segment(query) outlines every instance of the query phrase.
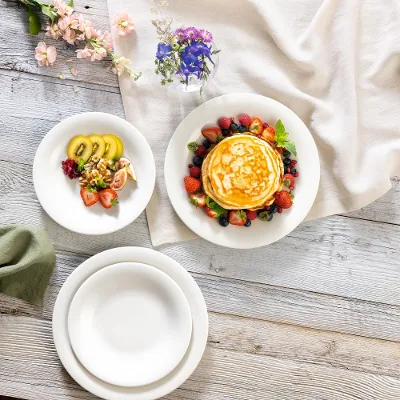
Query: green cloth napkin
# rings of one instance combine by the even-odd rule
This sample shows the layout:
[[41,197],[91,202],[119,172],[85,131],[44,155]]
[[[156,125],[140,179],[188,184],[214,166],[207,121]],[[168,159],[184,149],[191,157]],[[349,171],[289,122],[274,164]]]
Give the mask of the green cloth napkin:
[[28,302],[38,305],[42,304],[45,291],[47,287],[56,262],[55,252],[46,232],[41,228],[33,226],[21,225],[4,225],[0,227],[0,293],[10,296],[20,298]]

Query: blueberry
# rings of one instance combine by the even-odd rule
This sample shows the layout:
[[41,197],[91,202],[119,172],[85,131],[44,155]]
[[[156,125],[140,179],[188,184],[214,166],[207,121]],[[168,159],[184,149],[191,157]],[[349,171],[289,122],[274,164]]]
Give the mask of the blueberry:
[[237,132],[239,128],[239,126],[235,123],[231,123],[230,128],[230,130],[234,131],[232,132]]
[[238,129],[239,132],[242,133],[246,132],[247,131],[247,127],[243,125],[240,125]]
[[202,144],[203,144],[203,145],[207,150],[211,145],[211,144],[208,140],[204,140]]
[[295,168],[291,168],[290,171],[290,172],[293,176],[297,171]]
[[200,167],[201,167],[201,166],[203,162],[203,158],[199,156],[195,156],[192,161],[195,166]]
[[225,216],[221,216],[219,219],[219,224],[223,227],[225,227],[229,225],[229,221],[228,220]]
[[282,153],[285,158],[290,158],[291,154],[291,152],[287,150],[284,150],[283,153]]
[[221,131],[223,136],[225,137],[229,135],[229,129],[222,129]]
[[283,162],[285,166],[286,165],[289,165],[291,162],[290,158],[284,158]]
[[250,227],[251,225],[251,221],[248,219],[247,219],[244,225],[246,227]]
[[270,207],[270,208],[269,212],[272,213],[272,214],[277,212],[278,208],[279,207],[275,204],[272,204]]
[[273,219],[273,214],[271,213],[267,216],[269,217],[265,220],[269,222],[270,221]]

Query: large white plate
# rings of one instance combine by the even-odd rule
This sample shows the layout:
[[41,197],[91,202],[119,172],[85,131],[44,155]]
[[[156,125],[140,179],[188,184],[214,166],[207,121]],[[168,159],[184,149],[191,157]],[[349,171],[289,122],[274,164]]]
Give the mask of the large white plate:
[[[205,302],[199,287],[191,276],[185,269],[172,259],[160,253],[150,249],[135,247],[121,247],[102,252],[88,259],[73,271],[65,282],[60,291],[55,304],[53,314],[53,334],[55,346],[62,363],[72,378],[87,390],[98,396],[108,400],[153,400],[166,395],[181,385],[194,371],[201,359],[206,346],[208,333],[208,316]],[[69,340],[68,329],[68,313],[71,302],[78,288],[94,273],[112,264],[122,262],[139,262],[155,267],[169,275],[178,285],[183,292],[189,304],[192,317],[192,336],[188,349],[183,359],[171,373],[157,382],[142,387],[122,387],[109,384],[97,378],[84,368],[74,354]]]
[[[164,172],[167,190],[171,202],[176,212],[183,222],[194,232],[206,240],[219,245],[233,248],[244,249],[254,248],[267,245],[282,238],[298,226],[308,213],[314,201],[318,189],[320,174],[320,166],[318,152],[312,136],[302,120],[287,107],[272,99],[259,95],[238,93],[225,95],[211,100],[201,105],[191,112],[181,123],[173,134],[166,153]],[[271,222],[254,221],[249,228],[233,226],[221,227],[218,222],[207,217],[205,213],[197,209],[189,202],[183,183],[184,176],[188,175],[188,166],[191,162],[193,155],[186,147],[189,142],[204,139],[200,134],[204,126],[216,125],[220,116],[237,117],[243,113],[259,117],[264,121],[274,125],[277,120],[281,119],[290,135],[290,139],[294,141],[296,145],[299,176],[296,182],[294,205],[280,216],[275,216]]]
[[[64,120],[51,129],[41,142],[36,153],[33,166],[33,180],[36,193],[42,206],[49,216],[62,226],[78,233],[95,235],[109,233],[119,230],[133,222],[143,211],[151,198],[155,182],[155,165],[153,155],[149,145],[141,133],[130,123],[116,116],[104,113],[95,112],[75,115]],[[110,209],[104,209],[99,202],[91,207],[86,207],[81,200],[79,183],[77,179],[71,180],[65,176],[61,167],[61,162],[67,158],[67,146],[71,138],[79,134],[87,135],[93,133],[112,133],[121,138],[125,147],[124,156],[130,159],[137,175],[138,183],[128,180],[126,187],[118,192],[119,200],[119,205]]]
[[162,271],[146,264],[127,262],[112,265],[102,269],[89,277],[76,292],[70,307],[68,321],[70,341],[75,354],[81,362],[92,374],[109,383],[121,386],[141,386],[155,382],[169,374],[183,358],[190,342],[192,327],[192,322],[190,308],[185,296],[175,281]]

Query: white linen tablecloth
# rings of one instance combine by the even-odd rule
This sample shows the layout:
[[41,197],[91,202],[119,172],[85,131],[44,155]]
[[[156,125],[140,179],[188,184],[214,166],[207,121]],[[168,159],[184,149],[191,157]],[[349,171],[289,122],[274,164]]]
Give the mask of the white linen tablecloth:
[[132,82],[126,77],[120,77],[120,86],[127,119],[143,133],[151,145],[156,161],[157,179],[155,193],[146,211],[153,246],[195,238],[194,234],[186,228],[173,210],[166,192],[163,172],[165,153],[170,137],[183,118],[202,102],[226,93],[251,92],[273,98],[289,107],[306,123],[313,135],[318,148],[321,162],[321,181],[316,201],[307,218],[311,219],[358,209],[377,199],[391,188],[390,177],[400,172],[400,2],[395,0],[171,0],[165,14],[179,20],[178,26],[193,26],[210,30],[221,52],[219,69],[213,82],[206,88],[202,100],[197,93],[182,93],[173,88],[161,87],[158,76],[154,74],[154,59],[158,41],[151,20],[155,16],[149,11],[154,6],[150,0],[108,0],[110,19],[120,12],[129,12],[136,25],[136,32],[128,37],[117,37],[113,32],[116,52],[133,60],[133,68],[144,73],[139,82]]

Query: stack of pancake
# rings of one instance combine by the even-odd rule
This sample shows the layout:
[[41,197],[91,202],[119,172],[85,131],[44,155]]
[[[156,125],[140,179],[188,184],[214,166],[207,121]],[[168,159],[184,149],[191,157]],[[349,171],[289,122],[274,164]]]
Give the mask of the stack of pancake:
[[215,146],[204,160],[202,168],[202,180],[205,193],[221,206],[228,210],[248,209],[253,210],[260,209],[273,203],[275,191],[281,190],[284,171],[281,156],[270,143],[248,133],[228,137]]

